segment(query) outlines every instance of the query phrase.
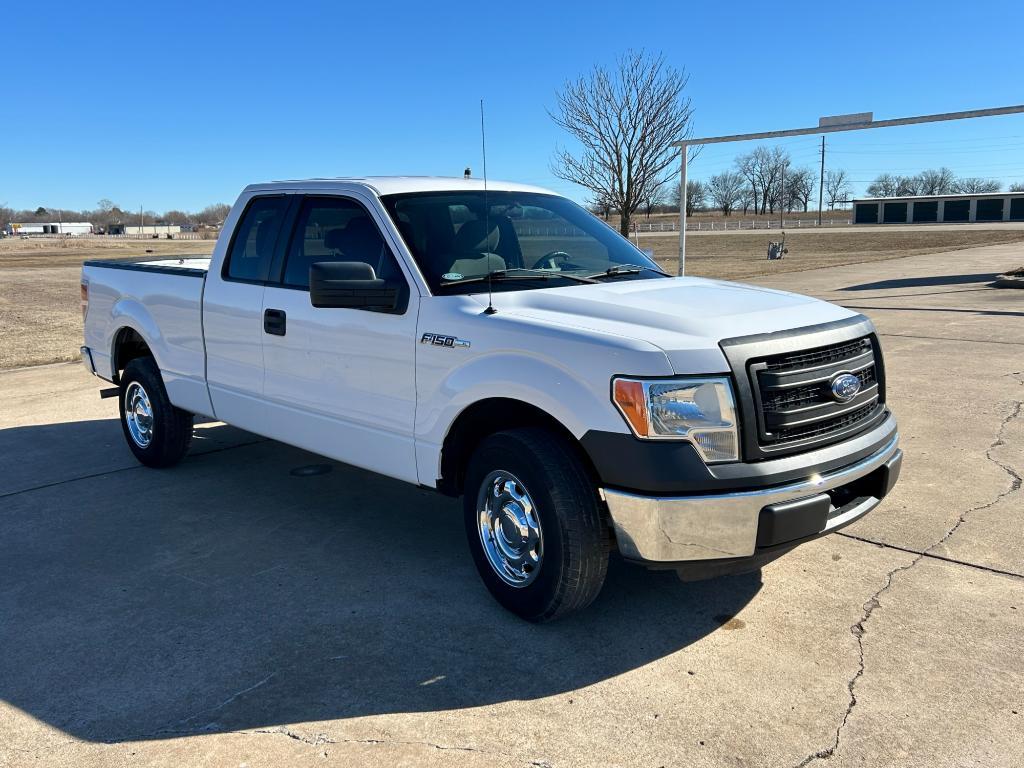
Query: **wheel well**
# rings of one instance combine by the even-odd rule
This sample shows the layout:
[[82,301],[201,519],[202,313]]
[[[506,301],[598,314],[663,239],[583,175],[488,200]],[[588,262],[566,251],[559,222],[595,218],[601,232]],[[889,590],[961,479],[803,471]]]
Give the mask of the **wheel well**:
[[461,412],[449,430],[442,447],[441,464],[441,475],[437,489],[449,496],[457,496],[462,493],[465,477],[465,470],[470,456],[483,439],[496,432],[525,427],[543,427],[565,438],[596,484],[597,474],[589,457],[571,432],[554,417],[537,407],[521,401],[507,398],[491,398],[474,403]]
[[115,337],[113,348],[113,369],[115,377],[115,383],[119,379],[119,375],[131,360],[152,355],[151,351],[144,339],[132,328],[126,327],[119,330]]

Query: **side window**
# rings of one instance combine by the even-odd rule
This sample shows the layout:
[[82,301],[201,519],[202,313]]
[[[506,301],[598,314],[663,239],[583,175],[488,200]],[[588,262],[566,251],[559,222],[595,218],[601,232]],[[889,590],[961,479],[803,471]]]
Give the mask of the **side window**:
[[339,197],[308,197],[303,204],[289,249],[282,282],[290,287],[309,288],[309,267],[316,262],[342,261],[367,263],[373,268],[376,276],[390,282],[404,282],[404,278],[390,249],[386,244],[377,226],[365,209],[355,201]]
[[229,253],[225,276],[231,279],[250,281],[264,281],[268,279],[276,242],[288,205],[288,198],[283,196],[254,198],[247,208],[234,234]]

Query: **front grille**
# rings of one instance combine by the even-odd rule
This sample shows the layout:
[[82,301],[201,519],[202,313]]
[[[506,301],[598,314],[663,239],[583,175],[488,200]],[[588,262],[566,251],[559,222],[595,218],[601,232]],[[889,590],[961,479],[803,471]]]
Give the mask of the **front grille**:
[[855,357],[871,349],[871,343],[869,338],[862,338],[855,341],[821,347],[805,351],[776,355],[766,359],[765,362],[768,370],[790,370],[800,368],[810,368]]
[[[873,423],[884,411],[880,370],[872,337],[865,336],[857,339],[809,349],[782,353],[749,360],[747,368],[755,400],[758,425],[758,444],[763,450],[772,451],[838,439]],[[841,373],[851,373],[859,378],[861,385],[858,394],[849,402],[841,402],[832,393],[832,380]]]
[[[765,412],[775,412],[795,408],[807,407],[826,400],[830,397],[828,381],[821,383],[768,392],[762,395],[762,404]],[[875,376],[874,365],[855,373],[861,381],[862,390],[875,383]]]
[[788,442],[808,439],[825,435],[855,425],[864,419],[870,417],[877,407],[873,404],[867,404],[849,413],[817,423],[805,428],[779,429],[777,434],[779,442]]

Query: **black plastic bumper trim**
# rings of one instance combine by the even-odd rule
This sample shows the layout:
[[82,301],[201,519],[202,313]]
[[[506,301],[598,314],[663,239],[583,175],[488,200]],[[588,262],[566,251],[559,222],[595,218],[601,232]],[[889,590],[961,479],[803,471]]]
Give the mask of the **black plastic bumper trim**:
[[765,461],[706,465],[689,442],[650,441],[637,438],[630,434],[590,430],[579,441],[595,467],[601,486],[643,495],[691,495],[754,490],[804,479],[811,473],[825,474],[854,463],[878,451],[893,438],[898,428],[891,414],[877,427],[839,443],[798,454]]

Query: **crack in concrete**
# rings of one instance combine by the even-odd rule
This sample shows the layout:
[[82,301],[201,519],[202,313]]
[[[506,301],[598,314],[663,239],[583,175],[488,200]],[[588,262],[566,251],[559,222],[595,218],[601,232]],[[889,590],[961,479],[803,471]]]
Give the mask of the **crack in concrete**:
[[551,766],[547,761],[520,757],[502,752],[496,752],[475,747],[444,744],[429,741],[382,738],[343,738],[335,739],[326,733],[318,732],[310,736],[285,726],[271,729],[258,729],[250,731],[239,731],[239,733],[250,735],[282,735],[290,739],[306,744],[319,747],[328,744],[350,744],[400,746],[419,746],[444,751],[453,751],[472,752],[484,755],[496,755],[521,761],[532,766]]
[[957,521],[946,533],[943,537],[923,551],[927,554],[944,543],[953,536],[971,513],[991,508],[1008,496],[1020,490],[1024,481],[1020,473],[1012,467],[996,458],[992,455],[992,451],[1005,444],[1003,437],[1007,425],[1012,421],[1020,417],[1024,405],[1023,401],[1015,401],[1011,412],[1002,420],[997,431],[995,439],[985,452],[986,459],[1001,468],[1011,479],[1009,487],[987,503],[972,508],[961,513]]
[[895,575],[914,568],[924,557],[938,557],[930,554],[931,550],[946,542],[964,522],[969,514],[992,507],[1007,496],[1020,490],[1024,481],[1016,470],[992,456],[992,451],[1004,443],[1003,435],[1008,424],[1021,415],[1024,402],[1014,400],[1012,410],[1000,423],[993,441],[985,452],[986,458],[1004,470],[1011,478],[1010,486],[987,503],[973,507],[961,513],[957,521],[937,542],[915,556],[910,562],[888,571],[884,585],[864,603],[861,618],[849,628],[856,641],[858,652],[858,664],[855,673],[847,682],[849,699],[843,716],[835,731],[835,735],[831,745],[807,755],[795,768],[802,768],[818,760],[829,760],[839,748],[842,732],[858,702],[855,689],[857,683],[866,671],[863,637],[867,633],[866,624],[880,603],[881,595],[891,588]]
[[917,339],[932,340],[984,344],[993,344],[1019,346],[1024,346],[1024,342],[1016,342],[1001,340],[951,337],[911,334],[887,333],[878,333],[879,336]]
[[838,536],[888,549],[921,556],[927,558],[975,569],[994,574],[1006,576],[1018,579],[1024,579],[1024,574],[1017,573],[932,553],[926,550],[925,551],[904,547],[849,533],[845,531],[837,531]]
[[[134,464],[130,466],[116,467],[89,474],[72,477],[21,489],[0,493],[0,500],[19,495],[47,489],[71,483],[113,475],[119,473],[147,469],[143,464]],[[251,441],[189,453],[186,459],[199,457],[254,445],[269,441],[265,438],[260,438]]]

